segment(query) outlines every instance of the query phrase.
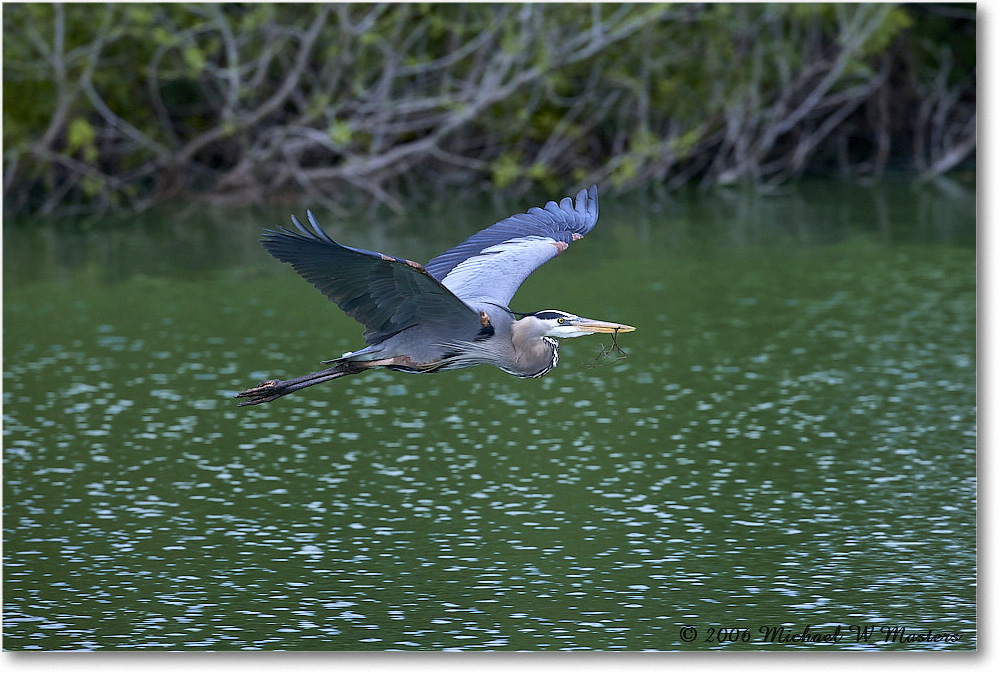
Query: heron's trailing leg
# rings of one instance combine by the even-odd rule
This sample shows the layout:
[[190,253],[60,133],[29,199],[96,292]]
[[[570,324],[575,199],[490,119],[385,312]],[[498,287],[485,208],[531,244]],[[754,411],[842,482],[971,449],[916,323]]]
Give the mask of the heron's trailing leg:
[[359,368],[348,363],[341,363],[331,368],[288,380],[271,380],[263,381],[255,387],[240,392],[236,397],[248,399],[240,402],[239,406],[255,405],[272,401],[280,397],[303,388],[359,372],[365,368]]
[[288,380],[264,380],[255,387],[248,389],[237,394],[235,398],[243,398],[248,399],[237,404],[241,406],[255,405],[272,401],[283,396],[313,385],[339,378],[343,376],[355,374],[373,367],[398,365],[398,359],[384,359],[372,361],[339,361],[333,367]]

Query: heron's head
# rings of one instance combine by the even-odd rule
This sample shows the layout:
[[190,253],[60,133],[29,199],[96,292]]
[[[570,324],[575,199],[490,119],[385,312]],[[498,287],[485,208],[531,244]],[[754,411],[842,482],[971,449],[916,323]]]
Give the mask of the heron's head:
[[533,318],[540,323],[539,329],[542,335],[558,338],[571,338],[600,333],[634,332],[635,327],[623,324],[602,321],[580,317],[561,310],[550,309],[532,313],[524,318]]

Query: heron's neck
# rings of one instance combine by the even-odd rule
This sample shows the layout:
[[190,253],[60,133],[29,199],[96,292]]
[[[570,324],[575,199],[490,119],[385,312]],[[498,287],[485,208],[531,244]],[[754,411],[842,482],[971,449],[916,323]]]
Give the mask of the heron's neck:
[[540,334],[540,323],[537,319],[529,316],[514,323],[511,334],[511,340],[516,358],[516,370],[511,372],[521,377],[540,377],[554,368],[558,363],[559,344],[556,339]]

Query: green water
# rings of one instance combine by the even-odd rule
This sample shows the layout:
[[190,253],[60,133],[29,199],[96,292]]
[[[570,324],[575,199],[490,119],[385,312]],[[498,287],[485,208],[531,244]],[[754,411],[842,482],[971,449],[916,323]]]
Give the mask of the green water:
[[[639,327],[618,340],[628,359],[601,358],[600,336],[564,341],[559,368],[539,380],[520,380],[486,367],[427,376],[376,371],[322,385],[256,408],[235,408],[232,394],[266,377],[288,377],[316,370],[319,361],[360,346],[360,329],[300,278],[259,249],[255,237],[293,209],[232,212],[189,206],[97,230],[4,226],[3,405],[4,649],[570,650],[968,650],[976,647],[976,536],[975,205],[973,197],[896,185],[869,188],[817,183],[769,197],[730,193],[626,202],[603,198],[598,228],[528,280],[512,305],[520,311],[553,307]],[[519,205],[483,205],[405,220],[344,221],[318,211],[319,221],[344,242],[423,261]]]

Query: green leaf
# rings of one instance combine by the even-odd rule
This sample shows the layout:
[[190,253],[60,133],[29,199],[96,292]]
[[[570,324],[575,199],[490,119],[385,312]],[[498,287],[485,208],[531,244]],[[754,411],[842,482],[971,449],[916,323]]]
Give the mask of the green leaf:
[[95,145],[96,131],[89,121],[81,117],[77,117],[70,122],[67,128],[67,150],[69,154],[75,154],[80,152],[85,160],[89,162],[95,161],[97,157],[97,150]]
[[344,146],[349,144],[353,136],[353,131],[349,122],[339,120],[335,120],[328,128],[327,133],[333,143],[339,146]]
[[93,198],[105,190],[105,182],[97,177],[89,176],[84,176],[81,181],[81,187],[84,193],[89,198]]
[[521,177],[522,173],[521,161],[519,152],[504,153],[494,161],[492,168],[493,177],[492,182],[499,188],[503,188],[511,184]]
[[197,76],[203,71],[207,62],[206,55],[197,47],[192,45],[184,48],[182,51],[183,58],[185,63],[191,71],[193,75]]

